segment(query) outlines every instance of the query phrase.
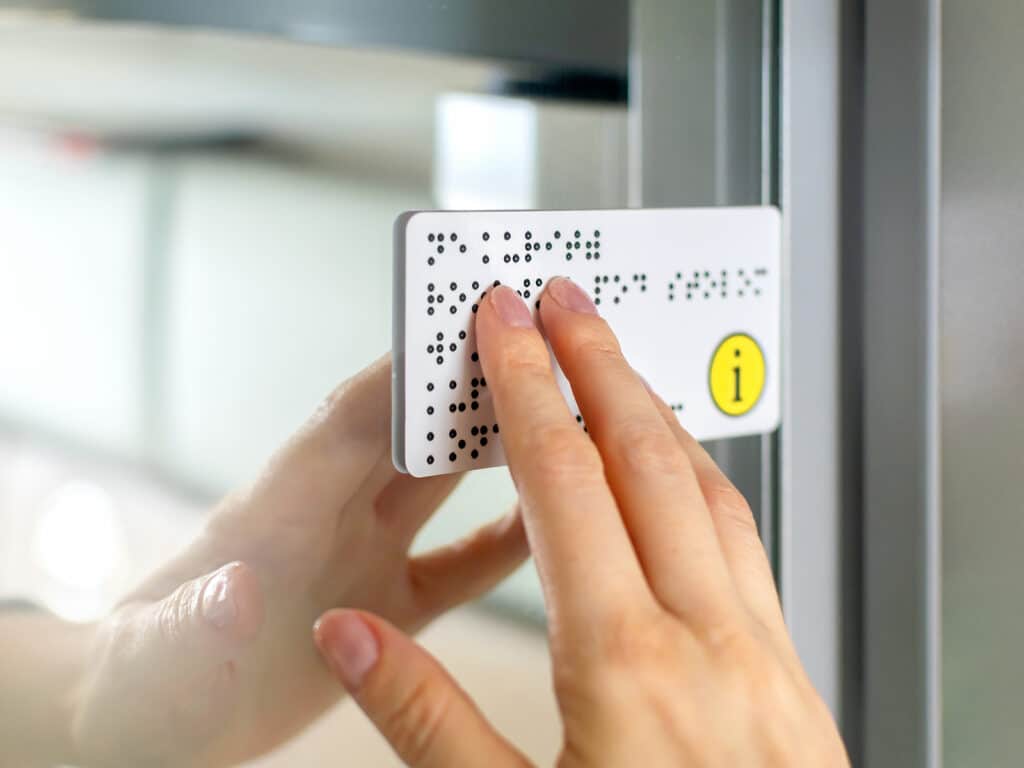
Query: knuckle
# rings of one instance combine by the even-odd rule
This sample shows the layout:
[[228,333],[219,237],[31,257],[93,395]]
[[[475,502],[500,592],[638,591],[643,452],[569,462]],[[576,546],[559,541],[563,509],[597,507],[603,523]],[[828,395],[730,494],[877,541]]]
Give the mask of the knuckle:
[[631,423],[619,428],[617,444],[620,456],[625,466],[632,470],[647,473],[653,471],[666,474],[679,474],[685,469],[685,459],[677,443],[668,431],[661,424]]
[[435,686],[429,677],[425,677],[410,689],[386,718],[382,729],[396,751],[406,763],[415,765],[424,762],[437,742],[439,731],[450,707],[451,699],[450,693],[442,686]]
[[576,426],[558,424],[537,429],[530,438],[528,445],[528,455],[532,457],[537,473],[541,479],[555,480],[590,477],[603,473],[603,468],[600,456],[593,444]]
[[589,363],[605,364],[610,363],[619,364],[625,362],[619,344],[609,330],[605,329],[601,334],[588,336],[579,341],[575,347],[576,355]]
[[726,481],[720,481],[706,490],[706,495],[709,506],[723,522],[741,531],[757,535],[757,530],[752,511],[747,501],[740,491]]

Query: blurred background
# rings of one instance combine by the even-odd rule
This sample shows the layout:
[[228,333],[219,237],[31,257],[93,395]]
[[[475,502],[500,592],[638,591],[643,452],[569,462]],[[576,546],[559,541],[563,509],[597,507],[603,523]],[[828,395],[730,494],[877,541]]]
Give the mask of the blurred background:
[[[751,502],[779,581],[787,622],[811,679],[838,718],[856,766],[1016,766],[1024,749],[1018,693],[1024,685],[1024,619],[1019,606],[1024,356],[1022,316],[1024,161],[1021,143],[1024,7],[1018,0],[601,0],[247,0],[0,0],[0,595],[29,599],[75,621],[101,616],[124,590],[192,538],[215,500],[246,481],[335,385],[390,348],[391,225],[404,209],[741,205],[778,204],[784,220],[783,423],[777,434],[714,443],[708,448]],[[486,600],[439,620],[422,637],[503,731],[542,764],[551,764],[559,742],[537,581],[529,564]],[[396,762],[352,706],[343,704],[296,741],[257,763],[262,766],[325,764],[341,745],[368,767]],[[503,469],[474,472],[424,531],[418,548],[446,541],[503,511],[515,495]]]
[[[626,203],[626,109],[622,73],[576,73],[563,84],[535,67],[426,44],[390,41],[393,18],[341,19],[336,28],[357,38],[344,46],[317,44],[315,27],[276,37],[226,30],[85,21],[60,13],[0,13],[0,502],[0,593],[28,598],[74,621],[101,617],[127,588],[194,537],[209,506],[228,490],[245,484],[335,385],[390,349],[392,222],[404,210],[438,208],[623,207]],[[484,603],[438,623],[426,640],[529,748],[550,759],[560,737],[548,680],[539,588],[528,564]],[[503,512],[516,498],[505,469],[471,474],[416,542],[422,548],[448,541]],[[320,764],[320,748],[364,739],[359,765],[392,764],[392,757],[352,708],[339,714],[265,764]]]

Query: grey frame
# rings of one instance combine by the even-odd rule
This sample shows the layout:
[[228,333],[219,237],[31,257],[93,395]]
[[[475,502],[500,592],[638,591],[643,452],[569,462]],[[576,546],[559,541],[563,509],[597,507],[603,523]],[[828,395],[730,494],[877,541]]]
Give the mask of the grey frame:
[[866,0],[864,179],[864,462],[864,756],[870,766],[938,766],[941,762],[939,551],[939,448],[938,293],[940,17],[939,0]]

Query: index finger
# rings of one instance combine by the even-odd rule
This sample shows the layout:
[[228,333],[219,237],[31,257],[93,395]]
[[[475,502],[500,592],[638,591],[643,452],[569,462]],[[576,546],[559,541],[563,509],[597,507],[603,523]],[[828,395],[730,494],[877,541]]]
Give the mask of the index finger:
[[497,286],[480,305],[476,322],[479,355],[492,394],[508,464],[520,495],[522,513],[549,609],[569,622],[582,621],[589,627],[594,620],[622,614],[622,610],[654,602],[611,490],[605,480],[602,460],[595,446],[575,422],[556,384],[547,347],[536,327],[524,302],[509,287]]

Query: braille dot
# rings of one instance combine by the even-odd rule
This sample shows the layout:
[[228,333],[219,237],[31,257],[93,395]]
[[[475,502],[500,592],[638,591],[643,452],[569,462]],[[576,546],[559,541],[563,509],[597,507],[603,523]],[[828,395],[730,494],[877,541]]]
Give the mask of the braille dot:
[[529,299],[531,297],[531,293],[528,289],[523,292],[523,296],[525,299]]
[[592,242],[590,241],[586,241],[586,247],[587,249],[591,249],[592,247]]
[[542,284],[542,280],[539,278],[538,277],[535,281],[535,285],[536,287],[540,287]]
[[480,441],[480,445],[485,448],[488,443],[488,439],[486,437],[482,437]]
[[479,384],[479,379],[474,377],[471,381],[471,386],[476,388]]
[[453,390],[457,388],[457,382],[454,380],[450,380],[449,385],[449,389]]
[[472,410],[478,410],[479,406],[479,402],[473,401],[471,405]]
[[463,243],[459,248],[460,253],[465,253],[467,250],[466,246]]
[[428,298],[428,303],[433,304],[435,301],[435,296],[433,295],[429,295]]
[[465,332],[464,330],[459,332],[459,338],[460,340],[464,340],[467,336],[466,330]]
[[434,308],[432,307],[428,307],[427,312],[427,314],[432,316],[434,313]]
[[485,436],[488,432],[488,427],[485,425],[480,428],[480,434]]
[[707,278],[709,278],[710,274],[708,271],[705,271],[704,273],[704,277]]
[[450,314],[456,314],[457,310],[457,307],[454,305],[453,304],[450,308]]
[[615,296],[613,300],[615,304],[619,304],[620,302],[620,297],[616,296]]
[[432,465],[435,461],[433,456],[429,455],[426,460],[428,465]]
[[561,234],[560,231],[556,230],[554,233],[554,235],[555,239],[559,239],[561,238]]
[[457,409],[457,405],[453,403],[449,405],[449,410],[451,413],[455,413]]
[[586,258],[587,260],[591,260],[592,258],[592,254],[591,252],[587,252],[586,254]]
[[489,241],[490,237],[489,233],[485,232],[485,234],[484,232],[482,238],[485,242]]
[[509,232],[505,232],[504,235],[504,239],[507,241],[511,239],[511,235]]
[[704,298],[707,299],[710,297],[710,293],[706,291],[704,293]]
[[457,283],[453,282],[451,282],[450,285],[450,290],[454,291],[457,290]]
[[494,433],[499,433],[499,426],[498,424],[494,424],[492,428]]
[[477,449],[473,449],[471,452],[471,456],[473,459],[477,459],[479,455],[479,453]]
[[582,423],[582,419],[583,420],[581,415],[577,415],[576,418],[577,423]]
[[600,294],[601,290],[602,289],[598,286],[596,286],[594,290],[595,295],[596,294]]
[[434,390],[434,385],[432,382],[427,384],[427,391],[430,392]]
[[476,304],[472,305],[472,311],[473,313],[477,313],[478,311],[478,306],[479,305]]
[[640,290],[641,288],[641,292],[645,292],[647,289],[646,285],[642,284]]
[[759,296],[760,294],[761,296],[761,290],[759,289],[755,289],[755,295]]
[[443,242],[445,238],[444,234],[443,233],[439,233],[437,238],[439,242]]
[[427,440],[429,441],[433,441],[435,436],[433,432],[429,432],[427,435]]
[[532,234],[530,231],[526,231],[525,235],[525,239],[528,240],[532,239]]
[[669,294],[668,298],[670,302],[671,301],[674,301],[674,297],[675,298],[674,294]]
[[606,275],[605,274],[602,278],[602,282],[604,283],[608,283],[609,281],[609,277]]
[[435,350],[435,348],[433,344],[427,346],[428,355],[429,354],[433,354]]
[[464,403],[460,403],[458,407],[459,412],[464,412],[466,409],[466,404]]
[[578,241],[576,242],[575,242],[573,246],[576,250],[580,250],[581,246],[581,245]]
[[453,439],[457,436],[457,432],[454,428],[449,431],[449,437]]
[[567,253],[566,255],[566,259],[567,261],[571,261],[572,259],[572,253]]
[[480,381],[480,386],[482,387],[486,387],[487,385],[486,380],[485,378],[481,378]]
[[466,441],[464,440],[459,440],[458,445],[459,449],[464,449],[466,446]]
[[471,391],[471,397],[476,400],[479,396],[479,392],[476,388]]
[[472,437],[473,436],[477,436],[479,433],[479,427],[475,426],[473,426],[471,430]]
[[578,230],[576,230],[574,234],[575,238],[577,238],[577,239],[581,237],[581,232]]
[[594,260],[599,260],[600,258],[600,253],[595,253],[594,256]]
[[465,293],[461,293],[460,292],[459,297],[460,302],[464,302],[468,299]]
[[439,254],[443,254],[444,252],[444,246],[442,245],[438,245],[437,248],[437,253]]
[[452,233],[450,237],[450,240],[453,242],[457,241],[457,235],[456,233]]
[[538,299],[535,304],[535,308],[539,310],[541,303],[539,299]]
[[500,280],[495,280],[492,285],[494,287],[496,287],[500,285]]
[[428,265],[433,266],[435,263],[435,259],[434,257],[430,257],[429,259],[428,257]]
[[600,232],[599,230],[595,230],[594,232],[594,236],[595,238],[599,238],[600,236]]
[[686,296],[687,300],[691,300],[692,298],[692,293],[688,292],[687,292]]
[[615,275],[614,278],[613,277],[615,283],[619,283],[620,281],[620,277],[619,275]]
[[435,411],[434,407],[432,406],[428,406],[426,410],[427,414],[429,415],[433,415]]
[[444,357],[439,355],[436,359],[437,366],[438,365],[442,365],[444,361]]
[[521,260],[518,254],[514,254],[512,258],[513,263],[517,263]]
[[488,255],[484,255],[482,258],[482,262],[485,264],[488,264],[490,260]]
[[503,259],[506,264],[511,262],[511,257],[509,254],[505,254]]
[[598,305],[598,307],[601,303],[601,299],[599,298],[595,298],[595,305]]
[[528,263],[532,262],[532,255],[528,254],[527,253],[524,257],[524,261]]
[[434,292],[435,290],[435,284],[433,283],[429,283],[428,286],[428,291],[430,292]]
[[457,457],[455,453],[453,452],[449,454],[449,458],[450,462],[455,462]]
[[454,353],[457,349],[457,347],[456,343],[452,342],[449,346],[449,351]]
[[476,363],[479,359],[479,356],[477,352],[473,352],[471,356],[471,360]]
[[628,292],[628,287],[627,285],[623,285],[622,288],[622,292],[624,293]]
[[428,236],[428,241],[430,242],[434,242],[435,240],[436,239],[434,234],[432,233],[431,232]]

